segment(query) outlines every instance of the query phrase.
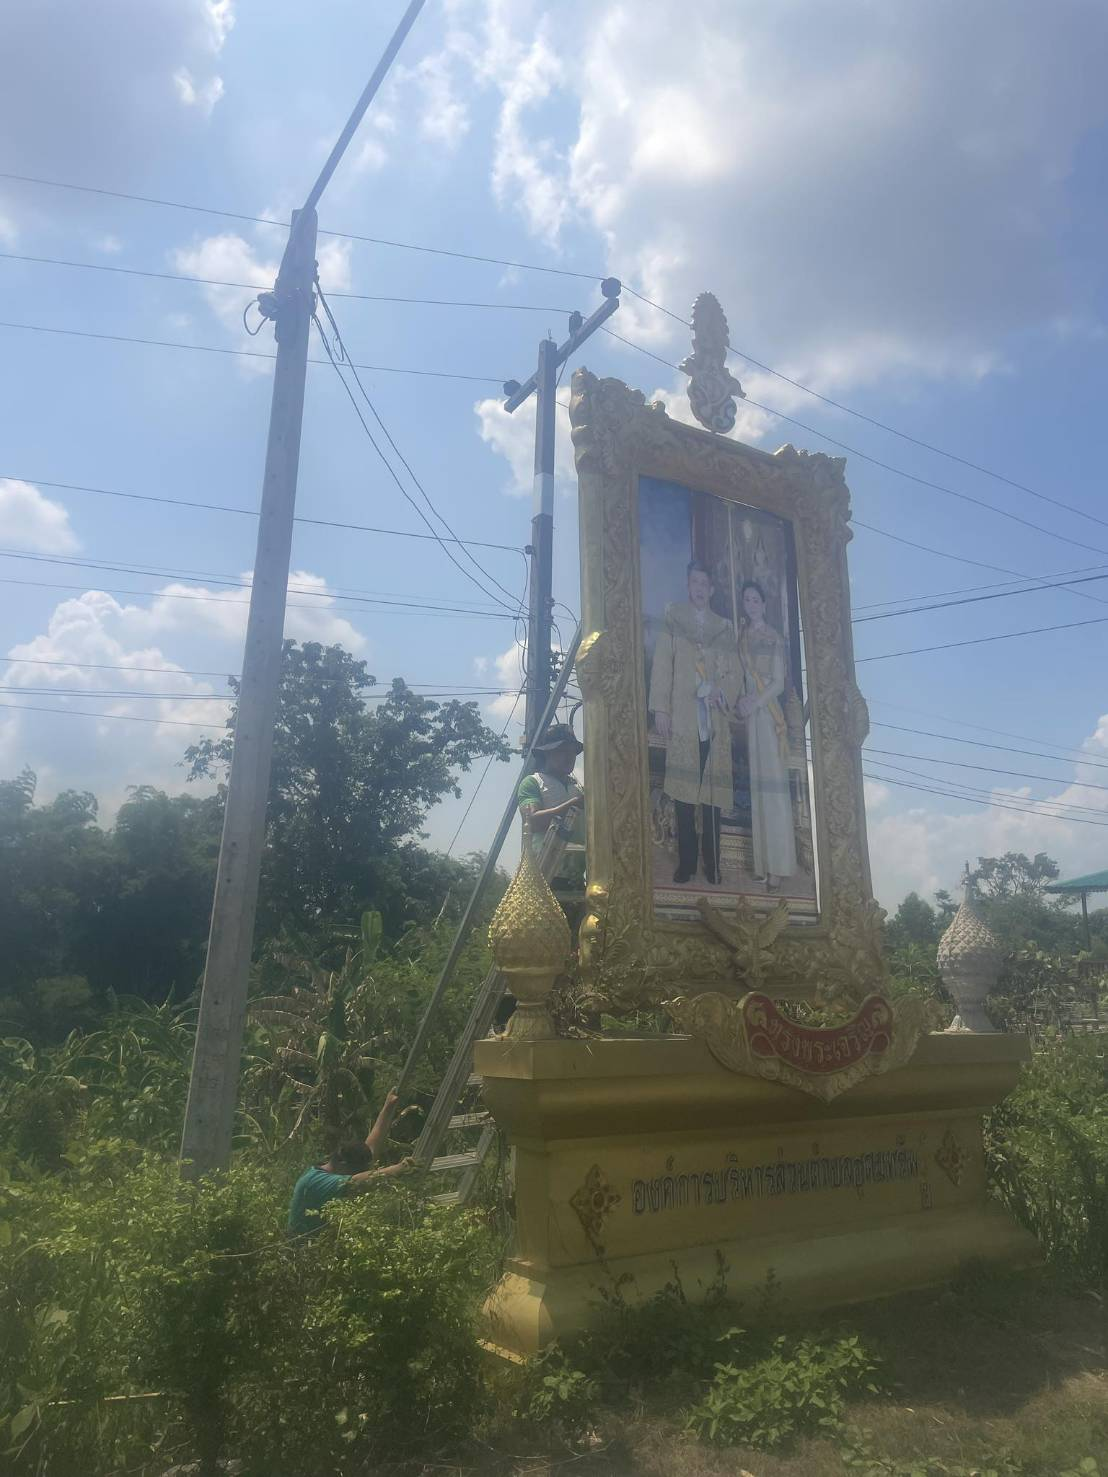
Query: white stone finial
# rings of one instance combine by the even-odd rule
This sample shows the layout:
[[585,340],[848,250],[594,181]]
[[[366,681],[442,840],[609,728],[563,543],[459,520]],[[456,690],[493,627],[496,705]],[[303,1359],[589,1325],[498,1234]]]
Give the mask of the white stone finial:
[[991,1032],[995,1030],[984,1009],[984,1001],[995,987],[1005,956],[1003,945],[974,908],[972,876],[967,862],[962,878],[964,897],[955,917],[940,939],[937,951],[937,961],[943,981],[954,998],[958,1012],[948,1030],[955,1031]]

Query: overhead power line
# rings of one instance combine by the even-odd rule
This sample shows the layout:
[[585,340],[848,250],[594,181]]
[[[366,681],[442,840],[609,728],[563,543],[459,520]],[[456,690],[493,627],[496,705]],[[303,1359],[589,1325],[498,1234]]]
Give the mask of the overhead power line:
[[[236,696],[187,692],[166,692],[126,689],[117,690],[103,689],[68,688],[51,685],[36,686],[0,685],[0,692],[13,695],[72,697],[81,698],[150,701],[187,701],[233,703],[237,701]],[[482,696],[501,696],[511,693],[512,689],[478,686],[430,691],[405,683],[407,690],[422,698],[442,697],[467,698]],[[390,691],[364,693],[363,701],[389,700],[395,694]]]
[[[0,558],[127,574],[145,575],[154,578],[224,586],[249,590],[252,586],[249,579],[223,573],[147,566],[118,561],[98,561],[71,556],[47,555],[15,550],[0,549]],[[480,607],[470,600],[469,606],[452,603],[452,597],[418,596],[406,600],[402,595],[336,587],[318,589],[314,586],[289,583],[288,590],[293,593],[306,594],[327,602],[338,600],[420,610],[440,609],[452,613],[496,614],[500,611]]]
[[[208,677],[228,681],[238,681],[238,675],[219,670],[205,670],[158,667],[117,663],[92,663],[60,658],[50,659],[9,655],[1,660],[16,665],[41,665],[71,669],[151,674],[169,677]],[[444,682],[403,680],[404,688],[421,694],[424,687],[448,692],[453,688],[460,694],[479,690],[471,684],[448,684]],[[391,689],[391,683],[386,679],[374,679],[361,685],[358,690],[384,687]],[[345,677],[317,676],[316,681],[338,683],[346,683]],[[95,690],[78,689],[92,696],[103,695]],[[512,689],[480,689],[502,693]],[[149,696],[164,696],[159,693],[153,693]],[[127,696],[138,694],[128,691]]]
[[[291,222],[166,199],[0,171],[0,179],[74,191],[132,202],[185,211],[271,227],[289,227]],[[602,280],[606,273],[586,273],[569,269],[523,262],[403,241],[335,230],[320,230],[318,234],[384,247],[595,282]]]
[[[89,485],[52,481],[40,478],[3,475],[0,480],[7,481],[12,480],[28,482],[35,486],[67,491],[78,491],[97,495],[246,516],[258,517],[258,510],[105,488]],[[453,542],[479,548],[487,548],[522,555],[522,547],[478,540],[442,537],[433,533],[420,533],[343,521],[315,518],[297,515],[293,522],[309,525],[413,539],[422,541]]]
[[[735,346],[728,352],[832,408],[926,450],[1079,517],[1108,527],[1108,520],[1044,493],[1000,472],[909,433],[825,395]],[[506,259],[398,240],[332,230],[319,234],[390,248],[592,282],[602,281],[607,273],[588,273],[554,266]],[[268,226],[289,226],[288,222],[161,198],[1,171],[0,178],[44,187],[61,189]],[[632,287],[621,277],[628,292],[642,303],[687,328],[692,328],[689,320]],[[673,368],[667,361],[626,340],[621,341]]]
[[[151,590],[120,589],[98,584],[94,588],[102,593],[204,603],[228,603],[248,608],[249,600],[229,597]],[[515,620],[515,614],[508,610],[493,610],[485,611],[460,609],[453,611],[440,607],[411,609],[395,609],[387,606],[375,608],[375,614],[418,614],[432,618],[453,619],[469,617]],[[0,584],[16,586],[89,592],[89,584],[71,584],[0,577]],[[286,609],[333,612],[328,606],[291,602],[287,602]],[[353,600],[357,597],[335,597]]]
[[1031,808],[980,799],[973,796],[942,789],[863,770],[863,777],[881,783],[983,806],[1000,810],[1013,811],[1047,819],[1053,819],[1073,824],[1083,824],[1108,828],[1108,823],[1073,815],[1061,815]]
[[[829,406],[923,449],[952,461],[1074,515],[1108,527],[1108,521],[1083,509],[1041,492],[992,469],[911,434],[827,396],[796,379],[757,359],[741,348],[730,346],[729,353]],[[626,287],[628,292],[646,305],[690,329],[692,325],[689,320],[640,293],[632,287]],[[631,347],[649,353],[630,341],[624,340]],[[755,402],[746,400],[756,408],[766,409]],[[774,411],[781,419],[791,419]]]
[[1029,804],[1053,807],[1051,813],[1060,819],[1076,818],[1079,813],[1093,815],[1108,823],[1108,810],[1104,807],[1057,800],[1051,797],[1013,794],[997,788],[971,784],[967,781],[923,772],[885,760],[878,759],[876,763],[899,774],[905,774],[922,781],[950,787],[961,798],[964,792],[966,798],[981,796],[988,798],[998,796],[1000,803],[1007,804],[1022,801]]
[[132,715],[115,714],[72,709],[63,709],[26,704],[16,704],[0,701],[0,709],[53,714],[62,716],[138,722],[209,729],[223,726],[224,719],[215,719],[207,723],[193,721]]
[[[10,329],[151,347],[158,347],[274,361],[277,356],[258,350],[250,350],[221,346],[193,344],[106,333],[0,320],[0,328]],[[360,364],[353,367],[369,372],[387,373],[484,383],[503,384],[501,376],[485,376],[436,370],[390,366]],[[328,360],[309,358],[307,362],[314,365],[326,365]]]
[[[1054,760],[1056,756],[1025,749],[998,745],[979,740],[966,738],[905,726],[872,721],[871,727],[918,736],[929,737],[958,744],[1000,752],[1020,754],[1029,757]],[[1063,748],[1047,741],[970,724],[961,725],[1009,737],[1022,738],[1027,742],[1036,743],[1043,747]],[[1088,756],[1083,750],[1063,750],[1063,753],[1095,768],[1108,769],[1108,762],[1097,760]],[[874,700],[878,705],[898,708],[902,705]],[[937,721],[947,721],[958,724],[959,720],[941,718]],[[910,712],[917,710],[903,709]]]
[[989,593],[969,594],[956,598],[912,606],[904,609],[887,611],[869,615],[852,617],[852,623],[856,624],[960,606],[1046,590],[1068,588],[1108,579],[1108,572],[1075,578],[1045,581],[1027,586],[1021,589],[1008,589]]
[[[400,492],[432,534],[439,532],[408,490],[374,436],[317,317],[312,317],[328,358],[338,377],[368,440]],[[452,528],[437,510],[384,425],[347,354],[335,321],[321,293],[319,293],[344,361],[353,372],[355,381],[373,416],[433,514],[451,536],[451,542],[458,542]],[[502,600],[458,560],[448,543],[443,542],[441,546],[449,559],[464,576],[487,596],[502,604]],[[463,548],[463,552],[484,579],[489,580],[518,606],[517,598],[484,569],[469,551]]]
[[[858,458],[917,485],[978,507],[1054,539],[1089,551],[1108,555],[1108,550],[1090,545],[1087,541],[1073,538],[967,493],[951,488],[888,463],[776,409],[744,396],[744,405],[760,410],[802,430]],[[682,372],[679,366],[605,327],[603,332],[629,347],[664,365],[675,372]],[[1043,495],[1044,499],[1070,511],[1078,511]]]
[[[1031,575],[1003,566],[936,548],[877,527],[852,516],[851,521],[852,528],[858,528],[931,555],[970,566],[1010,575],[1020,579],[1042,581],[1048,577]],[[1086,590],[1074,590],[1075,594],[1084,599],[1101,604],[1108,604],[1106,600]]]
[[856,663],[876,661],[994,642],[1057,631],[1074,629],[1108,622],[1108,616],[1074,622],[1070,622],[1049,626],[943,643],[921,648],[915,648],[854,658]]
[[[0,251],[0,260],[84,270],[150,279],[261,292],[269,290],[273,282],[249,283],[207,278],[186,274],[154,271],[114,264],[72,260]],[[564,314],[572,312],[572,308],[520,303],[511,303],[359,293],[329,289],[329,296],[338,299],[389,304]]]
[[894,597],[851,605],[854,613],[899,605],[913,605],[917,602],[927,600],[937,600],[952,596],[976,593],[980,591],[999,590],[1033,580],[1030,589],[1053,588],[1052,582],[1096,571],[1103,572],[1108,578],[1108,570],[1104,564],[1080,566],[1069,570],[1057,571],[1048,575],[1023,577],[910,596]]
[[1108,792],[1108,785],[1076,781],[1058,776],[1044,776],[1021,771],[1013,771],[995,766],[972,763],[938,756],[922,755],[900,751],[892,751],[876,748],[867,743],[863,752],[895,758],[905,758],[920,762],[924,762],[1008,776],[1060,784],[1068,787],[1085,788]]

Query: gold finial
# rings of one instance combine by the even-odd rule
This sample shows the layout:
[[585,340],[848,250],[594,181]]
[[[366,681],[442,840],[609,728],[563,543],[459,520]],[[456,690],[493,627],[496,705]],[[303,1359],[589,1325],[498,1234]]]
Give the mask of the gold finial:
[[505,1033],[514,1039],[551,1039],[557,1034],[546,1003],[557,975],[564,969],[572,945],[567,919],[535,862],[529,820],[525,816],[521,857],[518,871],[492,917],[488,937],[496,963],[507,978],[508,986],[519,1002]]
[[726,355],[729,345],[729,329],[723,310],[714,294],[706,292],[697,296],[692,309],[693,342],[691,354],[678,367],[690,377],[688,393],[691,408],[696,419],[711,431],[725,434],[735,426],[737,408],[734,396],[746,398],[739,382],[726,367]]

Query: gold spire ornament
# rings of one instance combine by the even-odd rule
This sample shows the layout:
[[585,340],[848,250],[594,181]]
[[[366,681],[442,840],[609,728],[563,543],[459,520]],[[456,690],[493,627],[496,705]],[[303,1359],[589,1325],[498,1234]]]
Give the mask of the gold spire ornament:
[[725,360],[729,344],[728,324],[718,299],[709,291],[698,295],[692,309],[693,351],[678,367],[689,376],[688,396],[693,414],[700,423],[714,433],[729,433],[735,425],[737,410],[735,397],[746,398],[739,382],[727,369]]
[[571,948],[571,936],[566,916],[535,862],[528,818],[524,818],[521,858],[517,872],[491,919],[488,938],[497,965],[506,977],[507,986],[518,1002],[504,1035],[514,1040],[552,1040],[558,1035],[549,1010],[549,997],[556,978],[565,968]]

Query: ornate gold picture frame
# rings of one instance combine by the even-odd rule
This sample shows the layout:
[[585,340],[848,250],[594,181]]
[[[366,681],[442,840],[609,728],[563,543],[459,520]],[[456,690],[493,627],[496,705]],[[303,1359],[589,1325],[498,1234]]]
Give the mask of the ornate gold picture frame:
[[[622,383],[578,370],[573,377],[570,414],[579,482],[583,640],[576,666],[585,703],[585,772],[588,817],[589,911],[581,931],[581,966],[595,993],[613,1005],[650,1005],[700,986],[738,994],[755,987],[779,998],[862,997],[884,984],[879,911],[872,896],[866,839],[860,750],[868,730],[868,714],[855,680],[846,557],[851,532],[843,460],[784,447],[774,455],[681,423]],[[703,903],[698,916],[670,919],[655,912],[639,540],[639,483],[646,476],[784,518],[792,528],[806,669],[819,910],[818,921],[793,927],[782,906],[743,900],[724,914]]]

